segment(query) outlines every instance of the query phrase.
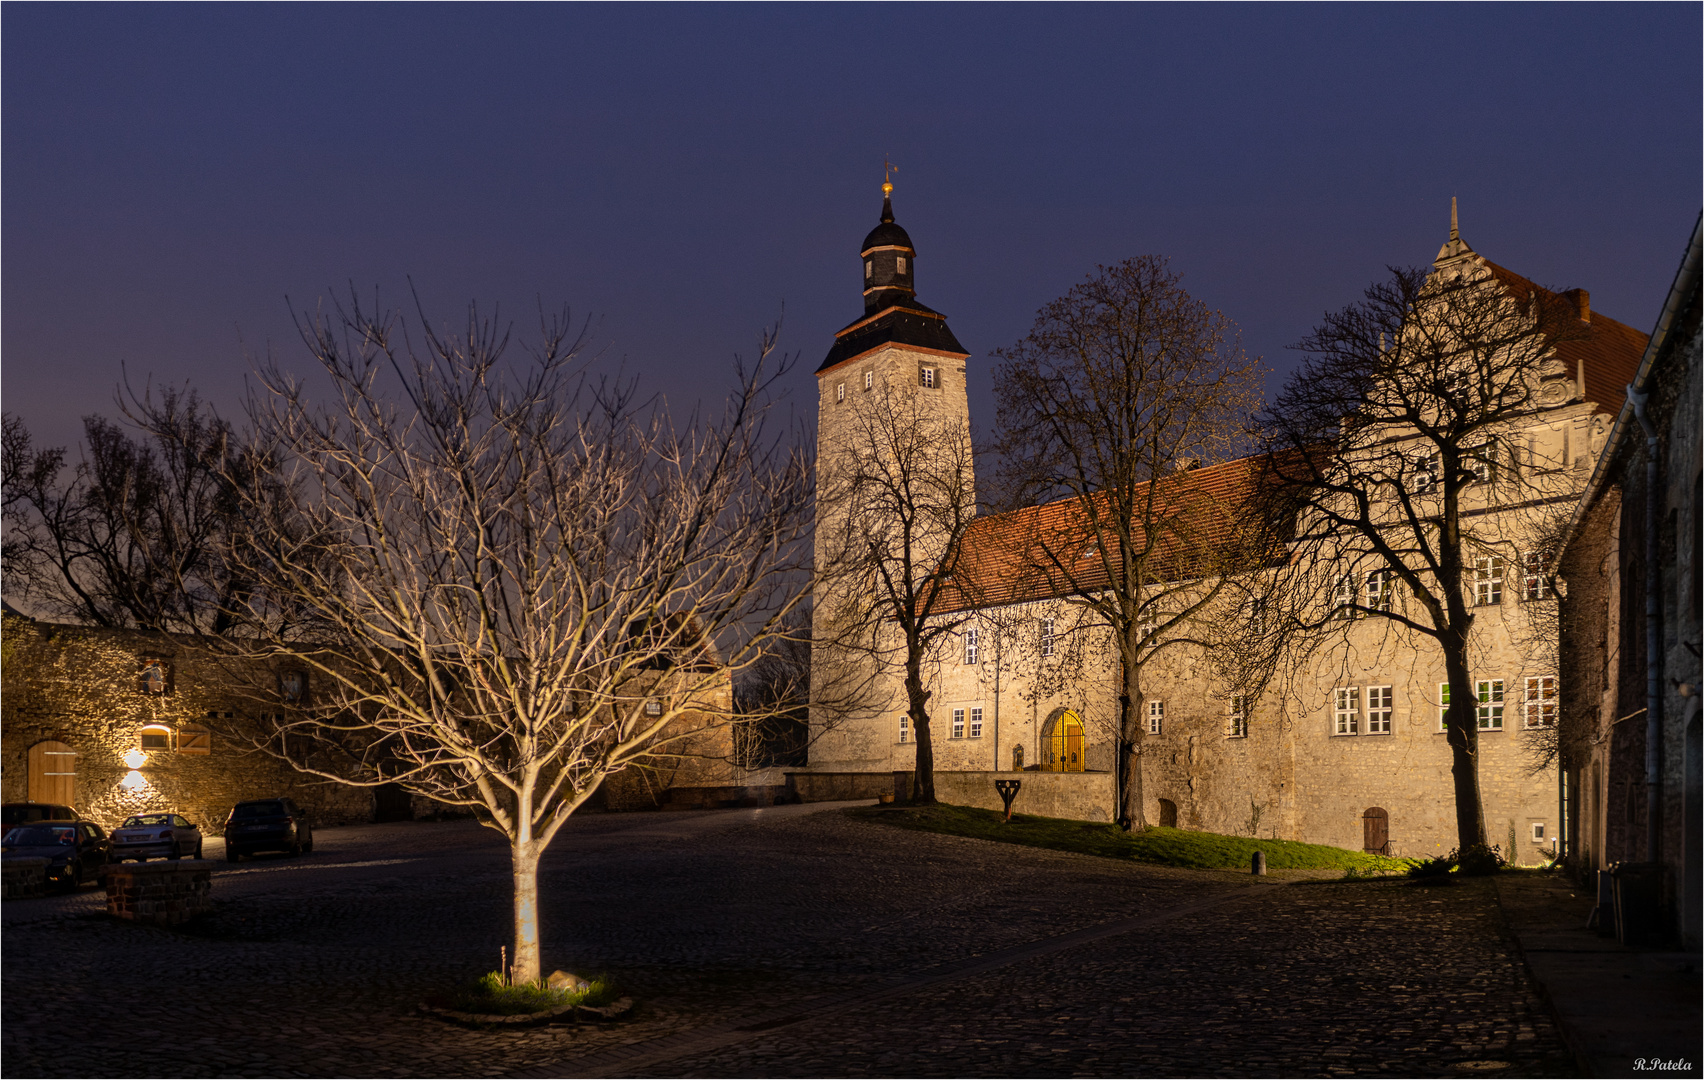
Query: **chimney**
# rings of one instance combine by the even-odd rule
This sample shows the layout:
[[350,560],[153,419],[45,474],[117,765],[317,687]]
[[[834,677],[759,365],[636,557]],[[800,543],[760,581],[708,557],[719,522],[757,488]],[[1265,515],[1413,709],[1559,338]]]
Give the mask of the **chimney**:
[[1575,308],[1581,321],[1589,323],[1591,314],[1589,292],[1582,288],[1567,290],[1563,295],[1568,298]]

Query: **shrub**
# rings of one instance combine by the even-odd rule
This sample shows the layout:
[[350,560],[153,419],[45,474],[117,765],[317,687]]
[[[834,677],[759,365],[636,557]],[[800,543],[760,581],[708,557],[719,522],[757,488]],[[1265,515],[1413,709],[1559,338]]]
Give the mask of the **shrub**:
[[541,981],[535,983],[505,984],[501,973],[491,972],[458,988],[444,1003],[449,1008],[469,1013],[495,1015],[517,1015],[538,1012],[564,1005],[600,1006],[615,1000],[616,992],[606,975],[592,977],[587,988],[579,991],[553,989]]

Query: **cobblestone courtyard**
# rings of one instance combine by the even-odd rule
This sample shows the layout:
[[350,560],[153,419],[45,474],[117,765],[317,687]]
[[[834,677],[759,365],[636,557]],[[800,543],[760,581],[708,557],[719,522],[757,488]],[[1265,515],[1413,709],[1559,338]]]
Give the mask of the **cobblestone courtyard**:
[[170,932],[109,922],[96,893],[4,904],[3,1070],[7,1076],[994,1075],[1569,1075],[1572,1064],[1508,941],[1488,882],[1422,889],[1398,882],[1264,881],[1240,874],[1172,870],[889,828],[813,807],[592,817],[573,822],[546,858],[541,884],[546,968],[610,972],[642,1004],[630,1022],[471,1032],[413,1014],[422,994],[495,967],[508,933],[507,858],[499,838],[468,822],[372,826],[319,832],[317,853],[298,861],[260,859],[214,873],[217,914],[191,932]]

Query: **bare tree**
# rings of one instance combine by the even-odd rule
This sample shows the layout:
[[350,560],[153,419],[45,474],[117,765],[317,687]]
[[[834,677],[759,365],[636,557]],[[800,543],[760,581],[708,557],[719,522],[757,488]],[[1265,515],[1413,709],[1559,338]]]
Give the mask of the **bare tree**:
[[244,529],[232,483],[253,487],[270,483],[270,466],[233,444],[230,426],[211,412],[194,394],[167,388],[150,400],[150,415],[157,432],[152,438],[133,439],[119,424],[99,416],[86,416],[80,458],[67,470],[64,448],[35,448],[21,419],[7,415],[5,433],[6,572],[16,593],[47,614],[93,625],[182,631],[223,630],[234,593],[243,587],[226,557]]
[[807,763],[812,664],[811,611],[809,603],[793,608],[763,652],[749,668],[734,689],[736,710],[750,721],[736,730],[735,759],[745,768],[765,768],[775,766],[804,767]]
[[1202,463],[1222,462],[1242,449],[1247,418],[1259,402],[1261,367],[1243,352],[1231,321],[1190,296],[1162,257],[1143,256],[1102,268],[1040,311],[1030,333],[1013,347],[995,351],[1002,361],[995,374],[1005,501],[1011,505],[1055,501],[1058,513],[1030,515],[1035,527],[1023,543],[1029,570],[1086,617],[1070,620],[1074,630],[1098,623],[1108,629],[1119,665],[1116,763],[1120,825],[1126,829],[1145,829],[1142,771],[1143,726],[1140,720],[1143,668],[1164,651],[1188,643],[1204,644],[1192,625],[1217,601],[1227,575],[1240,568],[1233,533],[1238,511],[1230,492],[1190,471]]
[[[827,617],[819,621],[816,666],[821,683],[845,672],[873,672],[870,683],[847,677],[837,694],[842,712],[862,708],[879,712],[890,704],[892,680],[897,676],[916,749],[913,800],[926,803],[935,801],[929,683],[937,655],[970,616],[955,578],[965,534],[977,512],[969,426],[960,418],[936,413],[928,396],[884,386],[882,392],[860,396],[839,446],[822,448],[819,499],[824,509],[817,528],[824,553],[817,603]],[[819,704],[830,697],[826,685],[815,693]]]
[[1569,368],[1556,356],[1556,344],[1586,332],[1575,307],[1563,298],[1481,262],[1441,269],[1398,269],[1368,288],[1362,301],[1327,316],[1298,347],[1306,358],[1264,414],[1267,520],[1288,547],[1288,558],[1257,582],[1265,642],[1244,651],[1294,665],[1307,655],[1343,645],[1358,620],[1367,619],[1439,650],[1451,693],[1446,715],[1460,851],[1486,848],[1486,837],[1478,775],[1478,736],[1473,685],[1475,606],[1499,601],[1505,577],[1513,584],[1551,516],[1578,482],[1529,437],[1537,414],[1572,399]]
[[231,671],[274,670],[280,678],[252,692],[278,704],[263,747],[306,772],[349,785],[396,784],[442,803],[469,808],[509,841],[513,884],[513,978],[529,982],[540,976],[537,867],[552,838],[610,775],[680,752],[701,723],[732,721],[730,679],[753,661],[802,597],[810,492],[805,462],[765,426],[765,391],[783,369],[772,361],[770,335],[721,417],[695,415],[678,429],[660,401],[640,402],[630,382],[591,379],[565,316],[541,321],[540,338],[525,361],[505,361],[510,331],[470,310],[464,332],[452,336],[369,311],[355,301],[332,317],[303,319],[302,333],[332,393],[322,406],[274,364],[260,366],[248,409],[256,450],[277,462],[287,485],[235,485],[250,531],[234,562],[255,587],[244,595],[239,633],[204,640],[232,657]]

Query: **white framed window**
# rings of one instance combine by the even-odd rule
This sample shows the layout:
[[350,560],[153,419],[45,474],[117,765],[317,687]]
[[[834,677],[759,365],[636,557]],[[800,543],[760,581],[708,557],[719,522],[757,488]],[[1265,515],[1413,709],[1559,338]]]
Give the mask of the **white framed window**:
[[1153,636],[1157,629],[1159,618],[1159,614],[1153,607],[1149,606],[1142,609],[1139,618],[1138,631],[1142,639],[1146,641]]
[[1524,681],[1523,708],[1523,724],[1529,729],[1554,727],[1557,718],[1558,700],[1557,676],[1551,675],[1527,676]]
[[1055,655],[1055,621],[1052,617],[1041,620],[1040,645],[1040,654],[1044,657],[1050,657]]
[[1438,689],[1439,699],[1437,732],[1447,732],[1447,718],[1451,697],[1451,688],[1449,682],[1438,683]]
[[1520,590],[1520,601],[1548,600],[1552,598],[1553,592],[1551,581],[1546,575],[1546,560],[1542,552],[1526,552],[1521,555],[1522,572]]
[[864,265],[866,281],[873,279],[873,260],[867,260]]
[[952,719],[951,738],[956,739],[961,739],[965,737],[965,730],[966,712],[964,708],[953,708],[952,713]]
[[1501,556],[1490,555],[1474,558],[1474,603],[1478,606],[1492,606],[1501,604],[1504,580],[1504,561]]
[[1409,477],[1409,488],[1413,494],[1426,494],[1431,492],[1437,487],[1439,467],[1439,454],[1434,450],[1420,453],[1415,457]]
[[1347,573],[1339,576],[1335,583],[1332,607],[1335,615],[1344,618],[1354,618],[1357,613],[1355,609],[1359,589],[1355,574]]
[[896,270],[898,274],[906,274],[907,260],[905,256],[901,255],[896,257]]
[[1245,738],[1248,734],[1248,726],[1250,701],[1247,695],[1231,695],[1229,701],[1227,723],[1227,736],[1233,738]]
[[659,699],[653,698],[645,701],[644,711],[646,715],[655,717],[663,715],[663,702]]
[[1367,686],[1365,690],[1367,706],[1366,733],[1370,735],[1392,734],[1393,701],[1393,688],[1389,686]]
[[1378,611],[1391,611],[1396,583],[1394,571],[1387,569],[1371,571],[1367,576],[1366,585],[1366,607]]
[[910,721],[908,715],[901,715],[899,721],[898,742],[905,743],[910,741]]
[[1492,442],[1487,441],[1465,449],[1463,460],[1463,468],[1472,475],[1476,482],[1490,483],[1496,480],[1495,447]]
[[1340,736],[1359,734],[1359,687],[1338,687],[1333,690],[1333,734]]
[[1163,700],[1151,699],[1147,702],[1147,732],[1151,735],[1163,735],[1163,727],[1165,707]]
[[1531,825],[1531,836],[1534,843],[1543,844],[1546,840],[1546,830],[1545,823],[1541,822],[1533,822]]
[[873,370],[867,370],[864,374],[863,382],[865,392],[869,391],[873,389]]
[[974,739],[981,738],[983,733],[983,709],[979,706],[972,706],[969,711],[970,715],[968,737]]
[[1493,679],[1476,681],[1476,695],[1477,728],[1482,731],[1501,731],[1504,727],[1505,688],[1503,679]]
[[967,628],[963,634],[963,644],[964,648],[963,663],[967,665],[976,665],[979,660],[979,632],[977,628]]
[[844,382],[837,384],[836,395],[836,399],[837,403],[843,403],[847,394]]
[[926,388],[934,388],[936,384],[936,372],[934,368],[930,367],[922,367],[920,370],[920,381],[922,386]]

